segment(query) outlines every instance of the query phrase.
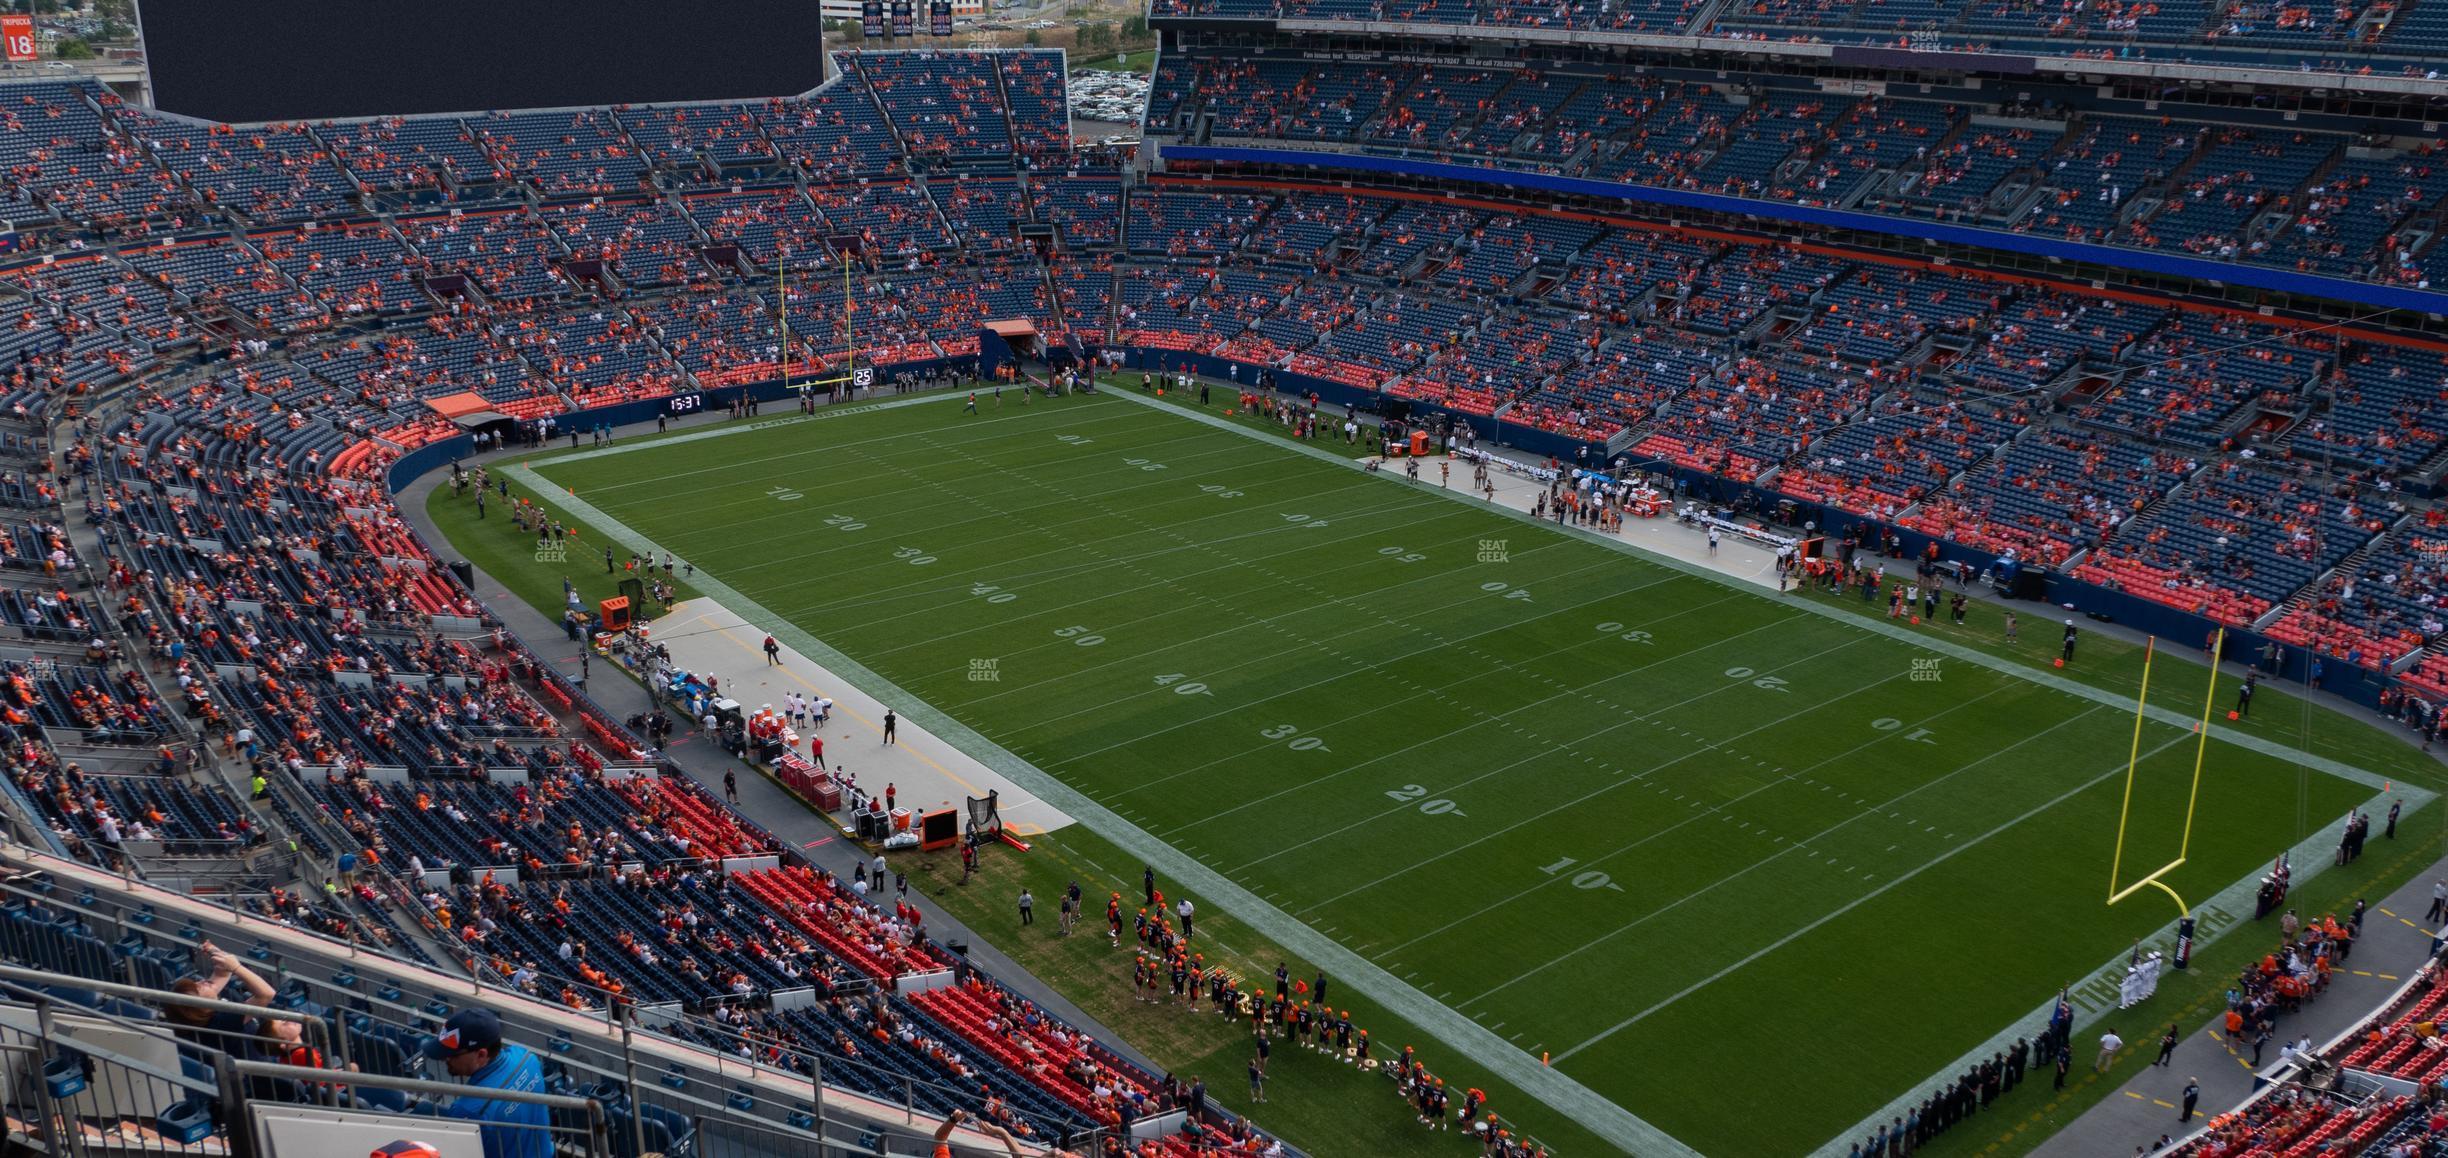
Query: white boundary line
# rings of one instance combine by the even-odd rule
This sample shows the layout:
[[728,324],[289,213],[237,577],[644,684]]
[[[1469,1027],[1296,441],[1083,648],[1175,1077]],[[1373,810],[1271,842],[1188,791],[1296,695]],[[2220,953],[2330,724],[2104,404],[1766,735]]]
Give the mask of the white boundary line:
[[[1876,619],[1857,617],[1810,598],[1788,599],[1742,579],[1699,564],[1653,552],[1617,538],[1530,516],[1511,507],[1469,504],[1610,548],[1658,566],[1894,639],[2007,676],[2108,707],[2123,709],[2128,702],[2118,694],[2045,671],[2031,670],[1943,638],[1926,635]],[[1812,1154],[1814,1158],[1842,1158],[1847,1140],[1897,1115],[1966,1066],[2004,1048],[2020,1027],[2045,1025],[2055,1003],[2051,1000],[1910,1090],[1904,1092],[1861,1123],[1837,1135]],[[2366,786],[2377,793],[2373,803],[2391,794],[2388,777],[2213,723],[2208,731],[2212,737],[2250,751]],[[1115,390],[1113,396],[1329,463],[1348,467],[1360,465],[1356,460],[1313,446],[1267,435],[1221,418]],[[2308,880],[2327,864],[2323,844],[2334,843],[2344,823],[2342,818],[2297,844],[2298,881]],[[2195,912],[2248,901],[2257,880],[2249,875],[2196,906]],[[2192,733],[2199,721],[2154,704],[2145,710],[2151,720]],[[2432,791],[2408,785],[2395,785],[2393,791],[2414,811],[2437,799]],[[2125,955],[2120,953],[2078,985],[2122,970]],[[2207,946],[2241,921],[2197,940],[2197,949]],[[2078,1009],[2078,1028],[2095,1023],[2101,1016]],[[1435,492],[1454,501],[1465,501],[1464,496],[1436,487]]]
[[[1393,1013],[1616,1146],[1645,1155],[1699,1158],[1697,1151],[1417,989],[1239,885],[837,651],[700,569],[691,583],[743,617],[772,625],[772,633],[844,680],[900,709],[903,715],[1191,889],[1206,896],[1276,943],[1367,992]],[[671,553],[584,500],[564,493],[552,499],[606,536],[632,550]],[[529,488],[550,494],[555,487],[524,465],[504,465],[505,472]],[[877,404],[871,410],[942,400],[932,397]],[[770,428],[771,423],[724,427],[720,433]],[[779,424],[812,420],[820,415],[783,419]],[[694,439],[718,434],[711,431],[679,437]],[[1106,391],[1103,396],[1126,397],[1121,391]]]
[[[2028,669],[1944,638],[1920,633],[1881,620],[1858,617],[1809,598],[1786,598],[1718,570],[1650,551],[1626,541],[1550,520],[1533,520],[1525,512],[1472,500],[1462,492],[1422,487],[1418,489],[1616,550],[1651,564],[1747,592],[1757,598],[1840,622],[2017,679],[2120,709],[2131,703],[2126,697],[2050,672]],[[2377,789],[2388,781],[2381,775],[2213,723],[2211,737],[2245,749]],[[1357,467],[1359,462],[1315,447],[1267,436],[1213,415],[1181,410],[1125,391],[1111,390],[1110,396],[1233,432],[1251,440],[1346,467]],[[2146,710],[2152,720],[2191,732],[2198,720],[2181,712],[2154,705]]]
[[[1397,1014],[1610,1141],[1644,1153],[1695,1155],[1688,1146],[1384,970],[927,704],[700,570],[694,584],[744,615],[775,624],[774,633],[869,693],[909,705],[904,714],[1169,875],[1233,907],[1238,917],[1290,950],[1357,983]],[[1812,599],[1777,599],[1725,573],[1566,525],[1530,519],[1527,513],[1470,501],[1465,494],[1437,489],[1450,500],[1559,531],[1663,567],[2102,705],[2123,706],[2121,696],[2077,681],[2016,665],[1970,647],[1829,608]],[[928,394],[622,444],[566,457],[570,461],[870,412],[943,402],[952,395]],[[2378,789],[2379,774],[2213,724],[2212,736],[2248,750]],[[1097,395],[1127,401],[1338,466],[1357,467],[1358,461],[1319,448],[1269,437],[1221,418],[1108,389]],[[564,492],[553,499],[632,550],[671,553],[588,503]],[[531,488],[549,494],[555,487],[526,466],[504,463],[501,469]],[[2196,721],[2154,705],[2149,718],[2192,732]],[[1893,887],[1988,837],[2002,826],[1883,886]],[[2397,794],[2428,801],[2432,793],[2400,787]],[[1820,1152],[1836,1151],[1844,1134]]]

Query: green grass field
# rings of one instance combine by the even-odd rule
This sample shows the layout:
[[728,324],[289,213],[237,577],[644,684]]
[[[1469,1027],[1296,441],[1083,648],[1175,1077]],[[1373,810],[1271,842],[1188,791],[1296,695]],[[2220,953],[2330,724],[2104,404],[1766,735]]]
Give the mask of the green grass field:
[[1075,64],[1074,68],[1080,70],[1099,70],[1147,73],[1153,70],[1156,54],[1152,48],[1118,55],[1107,55]]
[[[1288,916],[1386,971],[1385,985],[1422,994],[1693,1148],[1713,1154],[1801,1153],[1819,1145],[2170,917],[2162,896],[2104,907],[2134,713],[2023,674],[2055,649],[2055,630],[2028,620],[2022,647],[1942,654],[1788,598],[1717,580],[1108,394],[963,414],[956,399],[535,462],[540,475],[932,705],[1243,889],[1272,912],[1228,914],[1253,928]],[[2377,789],[2213,740],[2188,862],[2167,879],[2188,897],[2212,894]],[[2147,722],[2124,856],[2128,879],[2174,858],[2196,755],[2189,728]],[[2424,774],[2372,728],[2305,728],[2304,747],[2401,775]],[[2154,703],[2198,713],[2204,669],[2171,661],[2154,677]],[[1776,1113],[1727,1113],[1728,1090],[1777,1090]],[[1516,1103],[1502,1107],[1536,1134],[1559,1112]],[[2084,663],[2130,670],[2131,648],[2086,650]]]

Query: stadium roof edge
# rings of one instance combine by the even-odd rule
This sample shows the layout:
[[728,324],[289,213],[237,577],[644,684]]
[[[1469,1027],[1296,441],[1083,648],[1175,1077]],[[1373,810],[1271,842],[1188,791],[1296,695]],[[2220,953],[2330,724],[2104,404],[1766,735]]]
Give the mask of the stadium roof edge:
[[[1150,19],[1153,26],[1228,26],[1306,34],[1365,35],[1554,46],[1619,46],[1667,52],[1739,54],[1807,61],[1830,61],[1851,49],[1877,53],[1889,69],[1912,70],[1915,58],[1926,58],[1926,68],[1939,71],[1996,71],[2244,85],[2249,87],[2308,89],[2448,98],[2448,78],[2303,70],[2290,68],[2034,55],[1961,49],[1938,50],[1576,29],[1422,22],[1163,16]],[[2421,56],[2375,57],[2374,62],[2422,64]]]
[[[833,89],[842,81],[838,67],[833,77],[813,88],[796,93],[697,100],[447,111],[248,122],[222,122],[143,105],[148,114],[199,126],[225,125],[237,129],[292,125],[335,126],[373,123],[390,120],[475,119],[498,116],[619,109],[648,109],[713,107],[766,101],[808,99]],[[996,55],[1040,54],[1062,56],[1068,73],[1067,55],[1062,48],[1021,46],[950,49],[889,49],[838,48],[830,51],[830,56],[886,51],[922,51]],[[15,84],[60,83],[61,77],[0,77],[0,90]]]

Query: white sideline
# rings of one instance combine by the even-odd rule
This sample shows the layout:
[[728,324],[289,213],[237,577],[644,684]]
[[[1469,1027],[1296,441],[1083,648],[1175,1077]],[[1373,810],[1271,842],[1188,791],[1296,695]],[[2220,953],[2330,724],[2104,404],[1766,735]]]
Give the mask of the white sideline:
[[[906,706],[903,715],[1175,878],[1215,899],[1269,938],[1357,984],[1394,1012],[1617,1145],[1646,1154],[1693,1155],[1691,1148],[1267,902],[1168,844],[891,684],[700,570],[695,584],[752,621],[775,623],[772,633],[858,687]],[[1744,577],[1576,528],[1538,519],[1539,525],[1640,558],[1647,562],[2100,705],[2123,709],[2123,696],[2045,671],[2033,671],[1943,638],[1851,614],[1810,599],[1777,599],[1762,576]],[[1850,904],[1562,1054],[1558,1061],[1675,1002],[1974,845],[2062,801],[2061,797],[1924,864]],[[2216,724],[2211,735],[2245,749],[2378,789],[2383,776]],[[762,422],[738,424],[594,451],[599,455],[930,402],[952,404],[940,393]],[[1358,461],[1335,452],[1272,437],[1221,418],[1108,389],[1105,394],[1319,460],[1352,468]],[[670,553],[576,497],[555,496],[557,501],[631,549]],[[1452,501],[1529,522],[1527,512],[1485,503],[1466,491],[1420,486]],[[2171,744],[2190,738],[2196,722],[2181,713],[2152,705],[2150,718],[2184,730]],[[504,465],[505,472],[540,490],[557,489],[523,466]],[[2415,808],[2432,798],[2430,793],[2400,785],[2396,791]]]
[[[1057,811],[1078,820],[1192,890],[1209,898],[1287,949],[1361,988],[1393,1012],[1625,1151],[1648,1155],[1698,1158],[1697,1151],[1398,978],[957,721],[774,614],[701,568],[691,583],[752,622],[770,624],[771,635],[878,700],[889,699],[907,717],[937,737],[1024,787]],[[576,495],[556,494],[554,500],[612,540],[636,552],[671,553]],[[549,494],[559,489],[526,466],[504,463],[503,472],[534,490]],[[744,424],[678,437],[691,439],[773,425]],[[872,410],[941,399],[929,398],[878,404]],[[780,420],[784,423],[814,421],[820,415]]]

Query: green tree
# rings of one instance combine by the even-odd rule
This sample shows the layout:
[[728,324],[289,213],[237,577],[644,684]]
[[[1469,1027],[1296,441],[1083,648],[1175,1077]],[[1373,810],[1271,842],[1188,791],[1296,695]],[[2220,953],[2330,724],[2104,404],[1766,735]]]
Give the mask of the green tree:
[[1026,46],[1033,48],[1042,46],[1042,37],[1039,30],[1031,29],[1027,33],[1024,39]]
[[1146,17],[1142,14],[1127,17],[1122,25],[1121,34],[1124,39],[1135,43],[1146,40],[1151,34]]
[[86,41],[76,38],[67,38],[58,42],[55,55],[61,60],[91,60],[96,55],[93,49]]

